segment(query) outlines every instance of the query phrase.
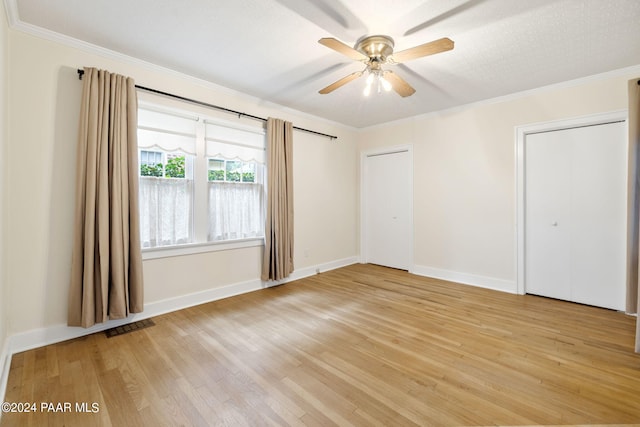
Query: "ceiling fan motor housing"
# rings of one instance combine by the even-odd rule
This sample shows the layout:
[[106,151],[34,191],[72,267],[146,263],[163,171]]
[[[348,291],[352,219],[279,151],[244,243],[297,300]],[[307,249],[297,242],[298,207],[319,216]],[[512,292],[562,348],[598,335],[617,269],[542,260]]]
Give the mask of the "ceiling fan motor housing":
[[384,35],[375,35],[373,36],[367,36],[358,40],[354,48],[358,51],[369,57],[371,61],[380,62],[384,63],[386,61],[387,57],[393,54],[394,42],[392,38]]

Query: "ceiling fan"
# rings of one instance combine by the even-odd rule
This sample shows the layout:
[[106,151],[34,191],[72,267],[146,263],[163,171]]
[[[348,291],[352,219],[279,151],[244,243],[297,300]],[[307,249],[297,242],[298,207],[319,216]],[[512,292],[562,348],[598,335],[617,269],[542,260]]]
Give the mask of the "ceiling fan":
[[391,37],[383,35],[365,36],[358,40],[353,48],[334,38],[321,38],[319,43],[336,51],[350,58],[365,63],[364,71],[355,72],[339,80],[320,90],[319,94],[327,94],[356,79],[368,73],[364,94],[369,95],[375,82],[378,93],[383,89],[389,91],[392,87],[401,97],[406,97],[415,93],[415,89],[401,77],[392,71],[382,69],[382,65],[391,65],[398,64],[422,57],[454,49],[454,42],[446,37],[395,53],[393,52],[394,42]]

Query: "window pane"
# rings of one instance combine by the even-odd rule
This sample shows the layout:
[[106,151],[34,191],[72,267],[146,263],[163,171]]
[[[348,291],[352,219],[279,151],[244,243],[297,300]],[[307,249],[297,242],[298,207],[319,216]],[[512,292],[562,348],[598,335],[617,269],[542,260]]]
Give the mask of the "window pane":
[[242,182],[255,182],[256,179],[255,174],[256,168],[256,164],[254,163],[243,163],[242,170]]
[[220,159],[208,159],[208,181],[224,181],[225,177],[225,164],[224,166],[225,161]]
[[262,212],[263,189],[261,184],[247,184],[228,182],[209,182],[209,230],[208,237],[209,241],[216,241],[260,237],[264,235],[264,224]]
[[172,178],[186,178],[192,175],[189,173],[187,164],[192,162],[191,160],[192,156],[188,156],[183,153],[169,153],[158,151],[140,150],[140,176],[146,176]]
[[164,168],[162,158],[163,153],[161,152],[144,150],[140,150],[140,176],[152,176],[159,177],[163,176],[164,172]]
[[263,213],[264,191],[262,180],[264,165],[252,163],[248,165],[241,165],[242,174],[253,172],[254,182],[209,182],[209,220],[208,241],[216,241],[260,237],[264,236],[264,217]]
[[142,176],[139,180],[141,236],[142,248],[154,247],[189,243],[193,241],[192,230],[193,181],[186,179],[170,179]]
[[186,166],[186,158],[184,154],[180,155],[176,154],[167,154],[167,162],[165,168],[165,176],[168,178],[185,178]]
[[139,154],[140,162],[139,199],[140,208],[141,238],[143,248],[174,245],[193,242],[192,229],[193,183],[192,179],[192,171],[193,157],[180,153],[141,149]]
[[212,158],[208,159],[208,169],[211,170],[223,170],[224,168],[224,160],[220,159],[210,159]]
[[242,162],[238,161],[226,161],[226,181],[231,182],[241,182]]

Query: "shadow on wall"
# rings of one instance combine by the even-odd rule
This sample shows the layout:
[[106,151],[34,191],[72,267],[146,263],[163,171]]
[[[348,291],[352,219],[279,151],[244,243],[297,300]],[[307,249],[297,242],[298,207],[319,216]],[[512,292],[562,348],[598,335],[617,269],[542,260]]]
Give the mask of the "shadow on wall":
[[67,304],[71,265],[73,237],[77,137],[82,89],[82,82],[78,79],[77,68],[61,67],[58,73],[53,145],[49,150],[51,162],[49,218],[48,262],[46,280],[46,297],[41,301],[44,305],[42,309],[46,324],[58,324],[66,321]]

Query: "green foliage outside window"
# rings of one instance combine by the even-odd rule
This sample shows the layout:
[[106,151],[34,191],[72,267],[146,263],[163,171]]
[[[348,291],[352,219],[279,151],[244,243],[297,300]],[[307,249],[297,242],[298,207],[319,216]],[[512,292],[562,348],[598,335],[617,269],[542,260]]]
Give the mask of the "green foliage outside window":
[[209,170],[208,173],[208,180],[211,181],[224,181],[224,170]]
[[241,178],[241,173],[236,171],[232,171],[234,172],[227,172],[226,179],[226,181],[231,182],[240,182]]
[[141,176],[145,176],[162,177],[163,175],[163,166],[160,162],[159,164],[153,165],[144,164],[140,165],[140,174]]
[[[140,164],[140,176],[164,177],[173,178],[185,178],[185,156],[171,157],[165,165],[159,163],[154,165],[144,164]],[[229,162],[227,165],[226,177],[223,169],[208,170],[208,181],[214,181],[241,182],[255,182],[255,173],[247,171],[242,172],[242,162]]]
[[245,182],[256,182],[255,171],[255,164],[238,161],[229,161],[218,159],[209,159],[208,181]]
[[185,178],[185,156],[180,156],[178,157],[174,157],[168,160],[166,165],[165,172],[165,177],[176,178]]
[[144,164],[140,164],[140,175],[143,176],[162,177],[173,178],[185,178],[185,156],[180,156],[171,158],[168,160],[166,166],[160,163],[154,165]]

